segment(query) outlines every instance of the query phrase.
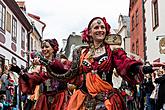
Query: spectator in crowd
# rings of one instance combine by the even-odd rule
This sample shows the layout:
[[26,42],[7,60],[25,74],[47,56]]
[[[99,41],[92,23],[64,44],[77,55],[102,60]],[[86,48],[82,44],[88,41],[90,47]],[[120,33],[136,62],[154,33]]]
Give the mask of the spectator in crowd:
[[155,79],[155,83],[158,84],[159,84],[158,94],[158,98],[156,102],[156,110],[165,110],[165,94],[164,96],[165,90],[165,70],[164,66],[160,69],[159,73],[160,73],[159,77]]
[[14,80],[11,76],[11,74],[13,73],[9,72],[9,66],[5,65],[4,67],[4,71],[1,77],[2,85],[2,90],[6,91],[6,101],[10,103],[14,102],[13,101],[14,93],[15,93],[14,88],[15,88],[14,84]]
[[151,101],[150,96],[155,87],[154,86],[152,80],[151,74],[146,74],[145,77],[143,87],[144,85],[144,88],[146,99],[145,101],[146,105],[145,104],[146,110],[153,110],[151,103]]
[[2,72],[2,68],[0,66],[0,77],[1,79],[1,75],[4,74]]
[[5,94],[1,94],[0,97],[0,105],[2,110],[9,110],[10,105],[11,104],[7,102],[6,99],[6,94],[4,93]]

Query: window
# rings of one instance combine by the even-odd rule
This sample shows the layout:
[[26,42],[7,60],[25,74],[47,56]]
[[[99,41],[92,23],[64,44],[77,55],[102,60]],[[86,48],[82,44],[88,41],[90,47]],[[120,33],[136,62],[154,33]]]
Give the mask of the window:
[[16,41],[17,37],[17,22],[15,18],[13,16],[12,23],[12,39],[16,44],[17,39]]
[[13,58],[11,60],[12,64],[17,64],[17,61],[15,57],[11,57]]
[[139,13],[137,9],[136,12],[136,27],[139,23]]
[[137,39],[136,44],[136,54],[139,55],[139,43]]
[[22,65],[21,64],[21,69],[25,69],[26,68]]
[[31,38],[31,51],[33,51],[33,38]]
[[0,2],[0,31],[3,31],[4,33],[5,27],[5,14],[6,10],[4,5],[3,5],[1,1]]
[[22,27],[21,32],[21,48],[25,50],[25,31]]
[[34,49],[37,50],[37,41],[35,39],[34,44]]
[[10,34],[11,31],[11,14],[10,16],[9,12],[7,12],[7,16],[6,29]]
[[135,46],[133,42],[132,47],[132,53],[135,53]]
[[158,12],[158,0],[152,0],[152,19],[153,31],[157,26],[158,28],[159,23]]
[[132,30],[134,30],[134,16],[132,16]]
[[5,57],[4,56],[0,54],[0,67],[2,70],[3,72],[5,61]]

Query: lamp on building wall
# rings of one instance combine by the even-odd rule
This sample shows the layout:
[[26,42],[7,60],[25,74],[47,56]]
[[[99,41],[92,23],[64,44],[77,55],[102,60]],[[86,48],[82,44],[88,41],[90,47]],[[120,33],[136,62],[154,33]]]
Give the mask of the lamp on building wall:
[[156,40],[157,40],[161,37],[164,37],[165,39],[165,35],[158,35],[160,36],[156,36]]

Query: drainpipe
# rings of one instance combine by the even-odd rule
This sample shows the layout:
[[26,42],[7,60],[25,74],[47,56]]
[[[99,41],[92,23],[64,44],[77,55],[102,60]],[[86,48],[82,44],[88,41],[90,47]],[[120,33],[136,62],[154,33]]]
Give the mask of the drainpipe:
[[145,64],[147,59],[146,52],[146,47],[147,49],[146,45],[146,41],[145,30],[145,11],[144,4],[144,0],[142,0],[142,27],[143,33],[143,37],[144,51],[144,62]]

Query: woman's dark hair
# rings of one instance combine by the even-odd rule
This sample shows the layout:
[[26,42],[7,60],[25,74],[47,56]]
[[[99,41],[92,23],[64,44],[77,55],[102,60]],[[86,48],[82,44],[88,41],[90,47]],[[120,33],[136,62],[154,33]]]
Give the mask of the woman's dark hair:
[[49,43],[53,49],[54,50],[53,54],[54,52],[54,59],[56,56],[56,54],[59,49],[59,45],[56,39],[55,38],[53,39],[46,39],[42,42],[44,42],[44,41]]

